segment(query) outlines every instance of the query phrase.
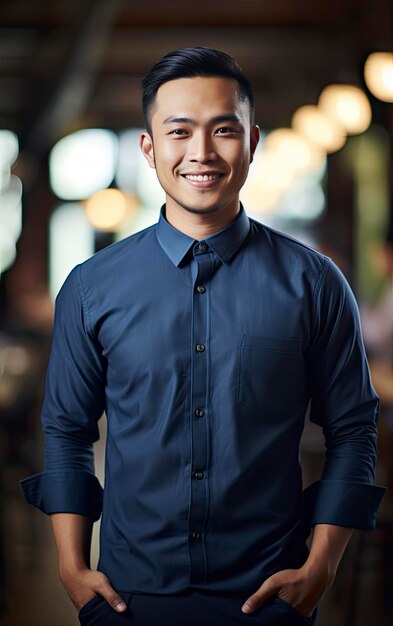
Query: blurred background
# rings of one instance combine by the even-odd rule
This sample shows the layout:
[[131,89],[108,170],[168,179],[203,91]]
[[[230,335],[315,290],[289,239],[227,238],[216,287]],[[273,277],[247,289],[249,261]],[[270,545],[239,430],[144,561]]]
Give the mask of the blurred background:
[[[103,247],[157,221],[163,193],[137,148],[141,128],[140,79],[163,54],[178,47],[205,45],[220,49],[236,57],[255,89],[256,119],[262,130],[262,140],[241,197],[250,216],[297,237],[332,257],[347,277],[358,299],[374,384],[382,399],[377,481],[391,488],[393,481],[393,9],[392,0],[200,0],[196,3],[172,0],[0,0],[0,626],[72,626],[78,623],[75,611],[61,588],[49,520],[24,502],[18,480],[42,468],[42,445],[39,416],[52,324],[54,298],[70,269]],[[375,533],[356,533],[342,563],[335,585],[322,603],[319,626],[388,626],[393,620],[393,504],[389,491],[381,509]],[[305,485],[318,478],[325,450],[319,431],[307,424],[302,447]],[[102,439],[97,445],[97,470],[101,478],[105,423],[102,418]],[[97,528],[93,548],[93,563],[97,558]]]

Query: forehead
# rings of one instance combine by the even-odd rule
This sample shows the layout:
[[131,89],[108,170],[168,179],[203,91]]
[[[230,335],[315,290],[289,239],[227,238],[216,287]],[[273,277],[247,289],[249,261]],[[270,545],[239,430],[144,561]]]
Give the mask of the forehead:
[[241,99],[239,85],[236,80],[222,77],[193,77],[191,78],[181,78],[169,81],[160,86],[157,93],[155,104],[152,114],[152,122],[163,122],[168,116],[185,117],[190,117],[201,120],[224,114],[237,114],[240,118],[249,116],[248,104]]

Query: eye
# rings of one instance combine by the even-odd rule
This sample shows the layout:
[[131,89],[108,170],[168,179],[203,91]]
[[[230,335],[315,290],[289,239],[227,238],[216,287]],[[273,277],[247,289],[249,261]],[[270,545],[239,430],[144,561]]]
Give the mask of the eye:
[[180,137],[188,135],[188,132],[184,129],[173,129],[167,134],[173,136]]
[[238,130],[234,128],[230,127],[222,127],[216,130],[216,134],[237,134],[238,132]]

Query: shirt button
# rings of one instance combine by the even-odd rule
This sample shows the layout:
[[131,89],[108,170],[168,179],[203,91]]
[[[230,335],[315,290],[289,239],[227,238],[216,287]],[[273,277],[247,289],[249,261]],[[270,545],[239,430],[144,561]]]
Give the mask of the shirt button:
[[197,542],[198,541],[200,540],[200,533],[196,531],[195,530],[192,534],[192,536],[193,540]]
[[204,410],[200,408],[197,408],[195,411],[195,415],[198,417],[203,417],[204,415]]
[[202,480],[204,476],[204,473],[200,471],[197,471],[193,472],[193,477],[198,480]]
[[202,285],[198,285],[197,288],[198,293],[203,294],[206,290],[204,286]]
[[201,252],[206,251],[207,247],[207,245],[203,243],[200,243],[198,247]]
[[204,346],[200,344],[199,343],[196,347],[196,350],[199,352],[203,352],[205,350],[205,346]]

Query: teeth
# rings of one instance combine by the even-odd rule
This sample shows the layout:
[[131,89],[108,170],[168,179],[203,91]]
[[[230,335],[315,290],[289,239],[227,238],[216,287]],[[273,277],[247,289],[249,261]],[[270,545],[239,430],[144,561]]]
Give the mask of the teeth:
[[217,175],[185,175],[185,178],[192,181],[197,182],[205,182],[214,180],[218,179],[220,175],[216,174]]

